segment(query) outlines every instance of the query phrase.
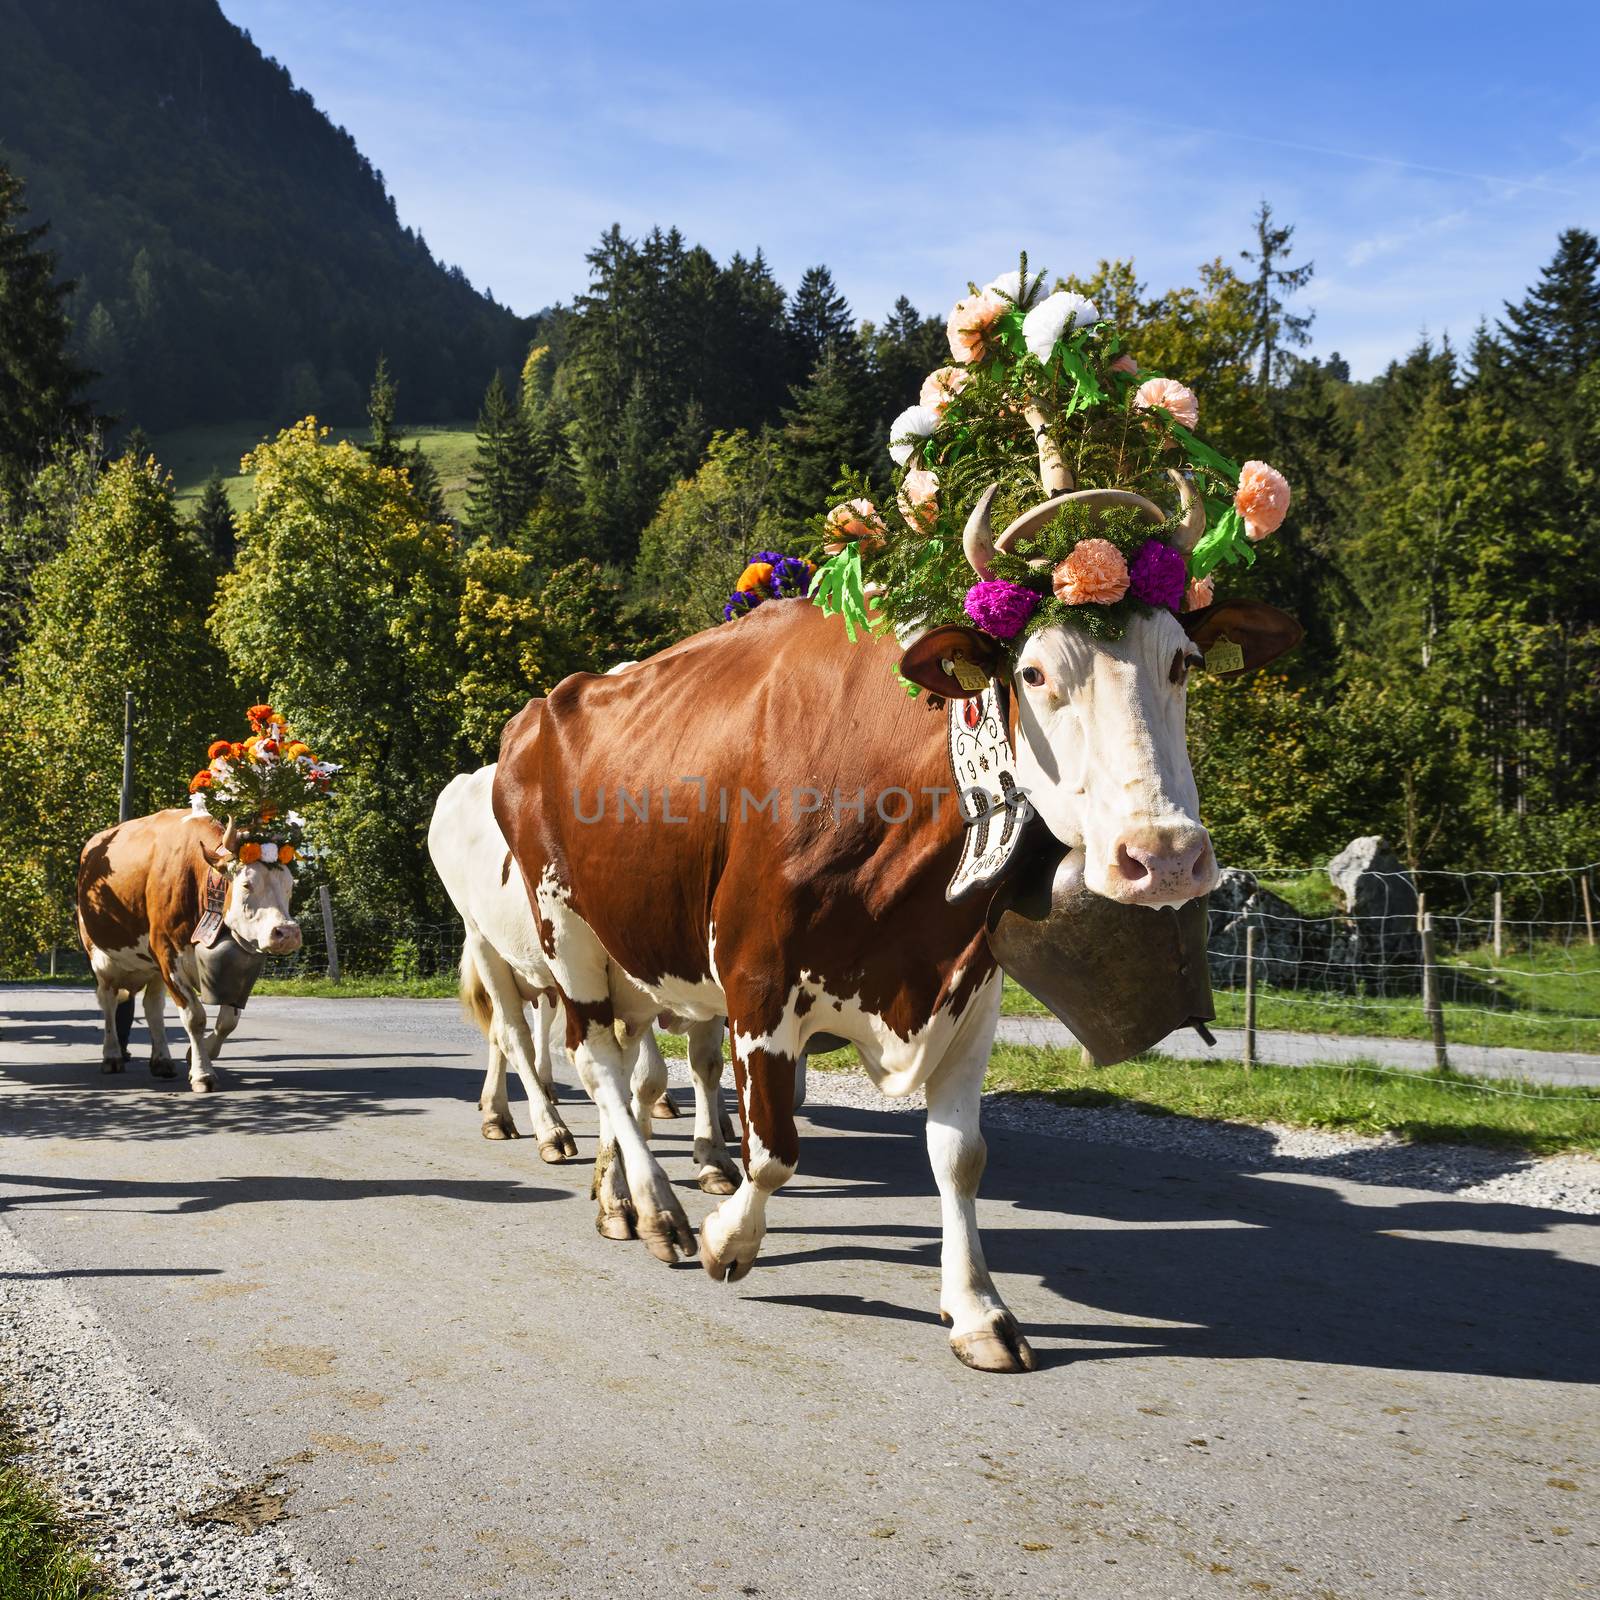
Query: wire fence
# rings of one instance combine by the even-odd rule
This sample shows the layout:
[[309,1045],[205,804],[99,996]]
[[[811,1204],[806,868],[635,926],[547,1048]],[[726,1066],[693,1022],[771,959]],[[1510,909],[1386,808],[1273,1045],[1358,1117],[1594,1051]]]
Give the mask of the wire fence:
[[[1219,1028],[1253,1026],[1257,1035],[1292,1034],[1329,1043],[1331,1057],[1350,1057],[1352,1040],[1403,1040],[1434,1051],[1435,1064],[1472,1064],[1474,1051],[1540,1051],[1555,1078],[1600,1067],[1600,947],[1596,941],[1595,864],[1543,872],[1363,872],[1349,896],[1336,889],[1325,868],[1278,868],[1228,872],[1210,900],[1208,954]],[[269,961],[267,979],[375,978],[448,990],[456,973],[463,931],[457,921],[385,923],[380,930],[333,922],[333,948],[317,898],[298,906],[304,943],[293,957]],[[61,976],[83,976],[88,968],[80,950],[58,950],[54,970]]]

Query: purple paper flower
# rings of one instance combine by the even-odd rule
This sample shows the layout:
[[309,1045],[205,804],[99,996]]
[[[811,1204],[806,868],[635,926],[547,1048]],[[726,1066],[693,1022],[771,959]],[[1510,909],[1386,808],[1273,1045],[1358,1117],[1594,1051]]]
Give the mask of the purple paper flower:
[[724,608],[724,620],[731,620],[746,614],[754,609],[761,603],[763,596],[753,591],[740,591],[731,594]]
[[1176,612],[1181,606],[1187,582],[1186,559],[1178,549],[1157,539],[1150,539],[1139,549],[1129,567],[1129,592],[1136,600]]
[[749,564],[766,564],[775,565],[787,559],[781,552],[767,551],[760,551],[751,556]]
[[978,626],[998,639],[1009,640],[1020,632],[1038,605],[1040,596],[1035,592],[1021,585],[1004,580],[983,580],[968,589],[965,601],[965,611]]
[[[811,579],[811,568],[809,563],[799,558],[779,556],[772,559],[772,572],[768,583],[774,598],[802,597],[807,593]],[[762,560],[769,558],[764,554]]]

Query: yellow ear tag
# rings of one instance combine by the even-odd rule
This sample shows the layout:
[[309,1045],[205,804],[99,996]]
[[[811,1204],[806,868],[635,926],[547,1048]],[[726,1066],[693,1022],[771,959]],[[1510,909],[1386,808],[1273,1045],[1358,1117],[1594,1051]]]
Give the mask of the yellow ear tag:
[[964,657],[958,656],[944,663],[947,671],[954,675],[962,689],[971,692],[981,691],[988,686],[989,675]]
[[1217,673],[1224,674],[1243,670],[1245,662],[1242,647],[1229,639],[1224,635],[1217,640],[1204,656],[1206,670]]

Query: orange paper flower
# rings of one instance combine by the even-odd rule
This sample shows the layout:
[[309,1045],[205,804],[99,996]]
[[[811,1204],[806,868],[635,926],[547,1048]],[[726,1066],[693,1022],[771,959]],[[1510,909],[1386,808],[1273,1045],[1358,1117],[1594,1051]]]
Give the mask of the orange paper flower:
[[1129,588],[1129,574],[1125,559],[1113,544],[1103,538],[1090,538],[1081,541],[1053,571],[1053,591],[1064,604],[1075,605],[1094,603],[1110,605],[1120,600]]
[[1290,486],[1282,474],[1264,462],[1252,460],[1245,462],[1241,469],[1239,486],[1235,496],[1235,508],[1245,523],[1247,536],[1252,541],[1259,541],[1277,530],[1281,525],[1289,507],[1291,495]]
[[261,847],[259,843],[252,841],[244,844],[240,847],[238,855],[240,862],[247,865],[258,862],[261,858]]
[[957,302],[948,319],[947,338],[954,359],[959,362],[976,362],[984,359],[995,322],[1009,309],[1008,302],[992,291],[986,289]]
[[283,864],[287,864],[297,859],[297,853],[291,845],[284,844],[279,846],[278,855],[278,861]]
[[247,712],[248,720],[260,731],[273,715],[273,708],[267,704],[258,704],[250,707]]
[[208,770],[202,770],[194,775],[189,784],[189,792],[195,793],[211,787],[213,783],[213,774]]
[[772,563],[756,562],[748,565],[737,581],[735,589],[739,592],[748,592],[765,586],[772,575]]
[[1214,599],[1214,586],[1212,578],[1208,577],[1191,580],[1187,587],[1183,605],[1185,611],[1204,609],[1212,604]]
[[226,740],[219,740],[212,743],[207,752],[208,758],[213,760],[231,755],[232,751],[232,744]]
[[1185,385],[1170,378],[1156,377],[1143,382],[1134,394],[1134,406],[1139,409],[1161,408],[1169,414],[1173,421],[1187,429],[1194,429],[1198,419],[1198,401],[1193,391]]

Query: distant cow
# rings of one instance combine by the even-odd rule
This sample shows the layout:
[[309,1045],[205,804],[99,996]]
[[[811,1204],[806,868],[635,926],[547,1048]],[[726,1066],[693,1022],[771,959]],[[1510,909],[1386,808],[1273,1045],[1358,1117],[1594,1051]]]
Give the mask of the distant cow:
[[[940,1307],[961,1360],[992,1371],[1030,1369],[1035,1359],[985,1266],[974,1203],[986,1153],[979,1127],[980,1090],[1000,1008],[1001,978],[985,934],[988,895],[945,898],[963,853],[963,820],[952,800],[948,718],[897,684],[895,640],[851,644],[840,621],[803,602],[779,602],[677,645],[618,677],[573,676],[506,725],[493,808],[533,898],[540,942],[563,1001],[568,1046],[596,1101],[611,1112],[643,1239],[664,1258],[696,1247],[686,1216],[654,1157],[621,1116],[628,1084],[619,1039],[665,1007],[687,1017],[728,1016],[745,1134],[745,1182],[704,1221],[699,1256],[713,1278],[742,1279],[761,1250],[768,1199],[797,1169],[793,1066],[818,1033],[838,1034],[856,1045],[873,1080],[889,1095],[926,1092],[928,1147],[944,1219]],[[1037,629],[1012,667],[993,640],[970,629],[938,629],[900,662],[909,677],[959,701],[997,679],[1019,785],[1066,855],[1058,873],[1127,906],[1176,907],[1208,891],[1217,874],[1184,743],[1184,680],[1226,629],[1250,668],[1292,646],[1300,631],[1288,617],[1253,602],[1231,602],[1179,618],[1165,611],[1135,616],[1115,643],[1064,624]],[[988,528],[989,494],[967,527],[966,549],[981,577],[999,542]],[[1197,497],[1182,487],[1188,543],[1201,531]],[[982,668],[970,686],[955,665]]]
[[163,986],[179,1007],[189,1042],[189,1087],[201,1093],[217,1087],[211,1064],[236,1025],[249,985],[217,1007],[215,1031],[207,1035],[199,957],[193,938],[207,910],[208,892],[220,900],[221,923],[243,955],[288,955],[301,947],[301,932],[289,909],[295,879],[287,865],[236,862],[234,824],[224,829],[210,815],[186,810],[168,810],[126,822],[93,835],[81,852],[77,891],[78,929],[93,972],[106,1027],[102,1071],[120,1072],[128,1062],[114,1026],[118,1003],[141,989],[152,1044],[151,1071],[156,1078],[176,1075],[163,1023]]
[[[551,1023],[556,1013],[557,993],[540,945],[526,889],[492,811],[494,765],[454,778],[437,800],[427,842],[436,869],[466,927],[460,965],[462,1000],[488,1039],[488,1067],[479,1103],[485,1139],[517,1138],[507,1095],[507,1062],[515,1068],[527,1093],[541,1158],[554,1163],[577,1154],[577,1147],[553,1100]],[[699,1186],[708,1193],[732,1194],[740,1177],[725,1142],[732,1130],[718,1110],[723,1029],[719,1019],[689,1027],[689,1055],[697,1092],[693,1150]],[[648,1137],[651,1111],[659,1113],[668,1069],[648,1027],[633,1042],[631,1111]],[[621,1166],[607,1162],[599,1180],[615,1203],[605,1211],[602,1227],[621,1237],[632,1237],[632,1211]],[[530,1029],[527,1007],[533,1008],[535,1023]]]

